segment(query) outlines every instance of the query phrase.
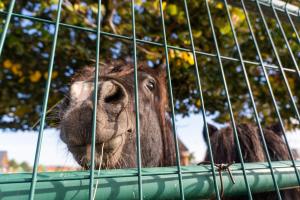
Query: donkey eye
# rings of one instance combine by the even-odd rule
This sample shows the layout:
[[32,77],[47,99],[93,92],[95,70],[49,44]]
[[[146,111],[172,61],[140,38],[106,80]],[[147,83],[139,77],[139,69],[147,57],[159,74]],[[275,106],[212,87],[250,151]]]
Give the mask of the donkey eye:
[[151,91],[153,91],[155,87],[155,81],[153,80],[149,80],[147,83],[147,88]]

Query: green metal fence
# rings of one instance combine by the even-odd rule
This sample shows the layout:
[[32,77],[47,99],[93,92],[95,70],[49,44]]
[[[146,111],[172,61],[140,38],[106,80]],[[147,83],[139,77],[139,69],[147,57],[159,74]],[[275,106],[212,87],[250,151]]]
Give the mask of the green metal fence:
[[[297,188],[300,183],[299,169],[300,165],[299,161],[295,161],[285,134],[284,139],[287,145],[291,161],[272,162],[269,154],[256,104],[254,99],[245,64],[254,64],[259,66],[263,72],[281,128],[285,131],[284,123],[281,116],[273,90],[268,77],[267,69],[272,68],[280,71],[290,98],[296,119],[300,121],[300,116],[294,94],[293,94],[286,76],[286,72],[291,72],[300,77],[299,67],[285,32],[281,24],[284,17],[293,29],[300,45],[300,38],[294,20],[300,21],[300,9],[286,2],[278,1],[258,0],[222,1],[230,24],[230,30],[233,36],[238,55],[238,59],[221,55],[217,38],[209,1],[205,1],[216,54],[198,51],[195,47],[187,0],[183,0],[186,22],[188,26],[189,37],[191,42],[190,48],[185,48],[169,45],[167,40],[163,6],[163,0],[158,1],[162,26],[163,43],[144,40],[136,37],[135,16],[135,1],[131,0],[132,36],[126,36],[101,31],[101,0],[98,3],[97,29],[76,26],[60,22],[63,0],[58,1],[57,17],[55,21],[29,16],[13,12],[16,1],[11,0],[8,10],[0,12],[6,18],[0,42],[0,57],[2,52],[10,22],[12,18],[22,18],[42,23],[55,25],[51,54],[49,58],[48,77],[52,76],[59,29],[66,28],[95,33],[97,37],[96,52],[93,123],[92,132],[92,146],[91,157],[92,161],[90,171],[78,172],[55,172],[38,173],[38,167],[44,129],[51,82],[51,77],[47,80],[46,85],[33,170],[32,174],[10,174],[0,175],[0,199],[93,199],[95,191],[95,180],[100,180],[96,194],[96,199],[172,199],[207,198],[214,197],[221,200],[220,186],[222,181],[224,191],[226,196],[248,194],[248,198],[252,200],[252,194],[264,191],[276,191],[278,199],[281,199],[280,188]],[[195,65],[195,77],[197,84],[206,135],[209,139],[206,111],[200,75],[197,56],[216,57],[220,70],[232,126],[238,154],[241,162],[230,167],[236,184],[231,183],[229,174],[223,173],[221,182],[218,177],[214,162],[210,141],[208,138],[208,151],[211,165],[185,167],[180,165],[180,160],[178,143],[175,124],[175,114],[169,57],[169,49],[188,52],[192,53]],[[99,62],[100,48],[100,37],[103,35],[133,42],[132,43],[134,66],[134,77],[137,142],[137,169],[103,170],[98,174],[94,171],[96,119],[98,75],[101,66]],[[138,60],[137,47],[139,43],[152,45],[164,48],[170,101],[171,105],[171,114],[176,152],[177,167],[149,168],[142,168],[141,161],[140,127],[139,116],[139,100],[137,64]],[[227,86],[228,81],[225,76],[223,64],[224,60],[239,62],[242,70],[242,74],[246,84],[256,122],[258,127],[268,163],[244,163],[242,155],[230,96]],[[257,57],[259,62],[244,60],[235,28],[230,14],[229,3],[242,9],[245,15],[248,28],[254,44]],[[247,6],[256,8],[262,20],[278,65],[271,65],[264,62],[247,10]],[[263,9],[267,10],[267,15],[273,14],[283,36],[285,43],[294,65],[293,69],[283,67],[277,48],[275,45]]]

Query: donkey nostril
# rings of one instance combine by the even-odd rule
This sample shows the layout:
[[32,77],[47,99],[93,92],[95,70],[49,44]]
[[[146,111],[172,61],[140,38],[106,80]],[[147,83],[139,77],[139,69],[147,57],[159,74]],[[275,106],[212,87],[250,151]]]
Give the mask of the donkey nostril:
[[101,91],[101,95],[105,103],[112,104],[117,104],[122,102],[125,101],[126,97],[125,91],[124,90],[122,86],[118,84],[111,81],[106,81],[108,82],[104,82]]
[[109,95],[104,98],[104,102],[107,103],[117,103],[125,97],[125,96],[121,88],[117,87],[117,89],[109,94]]

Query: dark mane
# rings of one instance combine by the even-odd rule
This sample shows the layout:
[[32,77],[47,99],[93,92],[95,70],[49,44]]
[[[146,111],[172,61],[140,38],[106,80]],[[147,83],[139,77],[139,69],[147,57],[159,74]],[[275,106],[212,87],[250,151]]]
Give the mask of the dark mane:
[[[209,125],[209,131],[211,144],[215,163],[230,163],[235,162],[239,163],[240,159],[237,150],[237,146],[234,138],[233,129],[230,127],[224,128],[219,130],[211,125]],[[267,161],[262,143],[260,134],[258,128],[250,124],[240,124],[236,126],[243,158],[245,162],[265,162]],[[277,125],[268,127],[263,130],[269,153],[271,160],[273,161],[290,160],[287,147],[281,136],[282,136],[281,130]],[[283,190],[281,193],[283,199],[295,200],[300,199],[300,192],[296,189],[292,189],[288,190]],[[265,192],[267,193],[255,194],[253,199],[270,200],[276,199],[276,192]],[[229,199],[234,199],[238,200],[243,199],[248,199],[244,196],[240,197],[228,198]],[[207,161],[209,161],[209,156],[207,155],[205,159]]]

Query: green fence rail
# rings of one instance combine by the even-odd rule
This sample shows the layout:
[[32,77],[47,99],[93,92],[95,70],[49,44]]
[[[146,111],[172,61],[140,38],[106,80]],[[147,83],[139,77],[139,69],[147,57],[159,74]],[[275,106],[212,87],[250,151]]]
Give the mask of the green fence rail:
[[[257,110],[245,64],[260,66],[264,74],[280,126],[285,133],[284,126],[268,76],[266,69],[274,69],[280,72],[290,99],[296,119],[300,122],[300,117],[295,98],[286,77],[286,73],[296,73],[300,80],[300,70],[281,23],[284,18],[291,25],[300,45],[300,39],[296,26],[299,22],[300,9],[286,2],[276,0],[272,1],[262,0],[241,1],[223,0],[224,8],[230,25],[230,29],[237,52],[238,58],[221,55],[214,27],[214,21],[211,15],[209,0],[205,1],[216,54],[196,50],[187,0],[183,0],[185,18],[187,23],[189,38],[191,42],[190,48],[185,48],[169,45],[166,36],[164,16],[163,1],[159,1],[160,18],[162,23],[163,43],[149,41],[137,38],[135,23],[135,1],[131,0],[132,36],[125,36],[101,31],[101,0],[98,1],[97,29],[95,29],[67,24],[60,22],[63,0],[59,0],[57,4],[57,16],[55,21],[14,13],[15,0],[11,0],[8,11],[0,11],[1,15],[5,16],[4,28],[0,40],[0,56],[12,18],[23,18],[37,22],[55,25],[51,53],[49,57],[48,77],[52,76],[57,40],[61,28],[68,28],[80,31],[95,33],[97,37],[96,52],[96,59],[93,104],[92,148],[91,155],[92,161],[90,171],[74,172],[54,172],[38,173],[39,157],[42,146],[42,141],[51,82],[50,77],[46,82],[42,113],[40,120],[39,135],[36,150],[33,172],[21,174],[6,174],[0,175],[0,199],[64,199],[94,199],[94,194],[97,199],[171,199],[180,197],[181,199],[198,198],[214,198],[221,199],[220,188],[224,189],[224,196],[241,195],[247,195],[248,199],[252,199],[252,194],[268,191],[276,191],[278,199],[282,198],[280,193],[281,189],[300,187],[300,161],[295,161],[285,135],[284,137],[289,153],[290,161],[272,162],[264,136],[260,117]],[[113,37],[132,42],[134,69],[134,84],[136,119],[137,169],[102,170],[99,175],[94,169],[96,126],[97,91],[98,81],[100,46],[100,36]],[[150,168],[142,168],[140,138],[138,75],[137,70],[138,65],[137,44],[148,44],[164,48],[171,109],[171,115],[176,153],[177,167]],[[192,53],[195,66],[195,78],[197,86],[198,98],[200,99],[205,131],[208,142],[208,152],[211,162],[209,166],[194,166],[184,167],[180,165],[180,157],[175,122],[174,102],[172,88],[171,73],[168,55],[170,49],[178,50]],[[234,164],[230,168],[235,184],[227,172],[222,172],[222,177],[217,176],[217,170],[214,166],[214,160],[210,143],[206,112],[197,57],[201,56],[212,57],[217,59],[223,83],[238,153],[241,163]],[[235,121],[223,66],[223,61],[233,61],[240,64],[250,99],[256,122],[258,126],[268,163],[244,163],[242,156],[242,150],[240,146]],[[258,61],[244,60],[229,8],[229,4],[238,5],[244,12],[248,28],[254,43]],[[255,7],[258,11],[277,61],[278,65],[269,64],[264,62],[248,14]],[[270,12],[274,16],[294,64],[293,69],[283,67],[266,20],[265,15],[270,16]],[[248,5],[251,10],[246,10]],[[95,186],[98,190],[94,191]]]
[[[87,199],[89,195],[89,171],[83,172],[46,172],[38,174],[35,198],[38,199]],[[120,169],[118,170],[105,170],[101,171],[100,175],[95,174],[95,179],[99,180],[98,190],[96,194],[96,199],[138,199],[139,193],[136,178],[137,173],[135,169],[128,169],[126,170]],[[177,199],[180,188],[178,182],[177,167],[164,167],[162,168],[142,168],[143,184],[143,195],[144,199]],[[211,172],[210,166],[189,166],[187,167],[182,167],[182,181],[185,198],[208,198],[215,197],[214,182]],[[8,174],[0,176],[0,198],[4,200],[17,200],[27,199],[31,180],[31,174]],[[247,163],[245,168],[249,185],[253,193],[272,191],[274,186],[268,169],[268,163]],[[233,164],[230,168],[234,178],[235,184],[233,184],[227,172],[223,172],[222,179],[224,186],[224,196],[240,195],[247,193],[244,180],[244,176],[239,164]],[[273,166],[276,180],[280,188],[292,188],[298,186],[297,178],[294,174],[294,169],[289,161],[283,161],[281,162],[273,162]],[[297,167],[300,170],[300,161],[296,161]],[[220,180],[218,176],[216,183],[220,186]]]
[[[299,17],[300,15],[300,11],[299,7],[289,3],[289,1],[273,0],[258,0],[266,16],[274,18],[274,17],[272,9],[272,4],[279,13],[280,20],[284,22],[289,22],[288,18],[285,16],[289,15],[294,20],[297,25],[300,25],[300,21]],[[248,0],[243,3],[252,11],[255,12],[256,8],[256,0]],[[243,7],[240,2],[241,1],[232,0],[228,0],[228,4],[229,3],[234,6],[238,7],[243,8]],[[222,0],[218,1],[222,2]]]

